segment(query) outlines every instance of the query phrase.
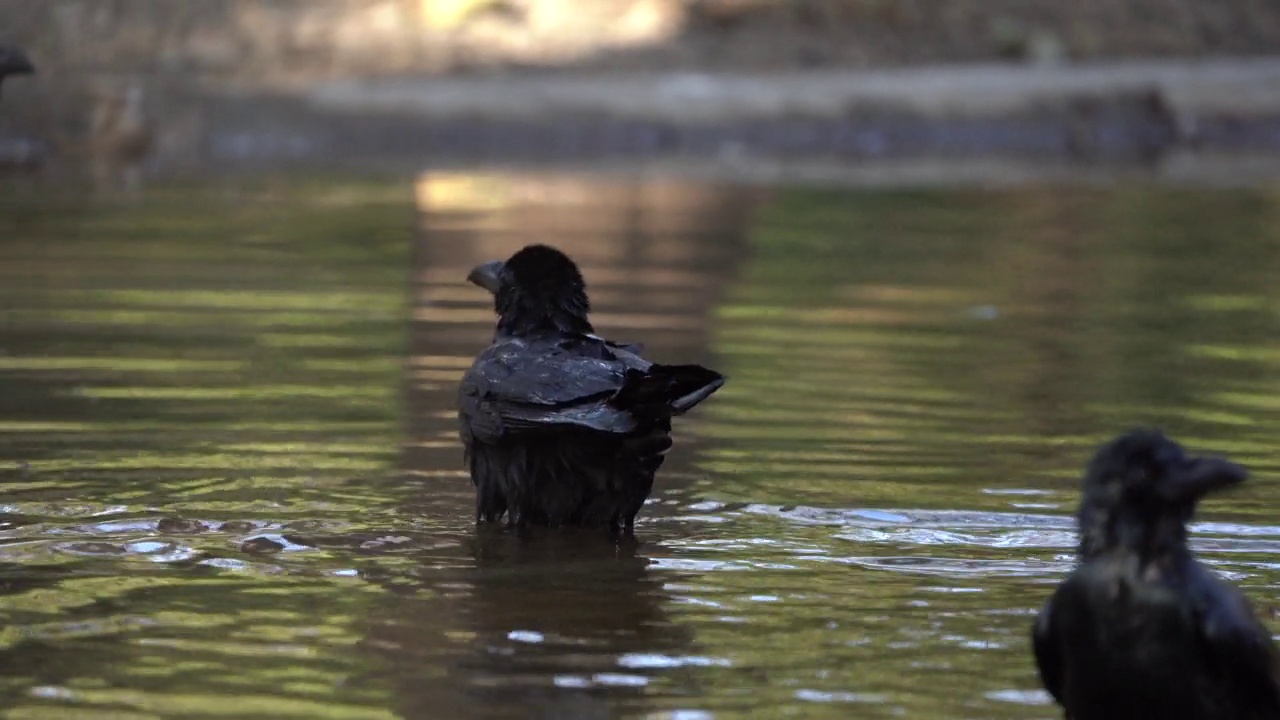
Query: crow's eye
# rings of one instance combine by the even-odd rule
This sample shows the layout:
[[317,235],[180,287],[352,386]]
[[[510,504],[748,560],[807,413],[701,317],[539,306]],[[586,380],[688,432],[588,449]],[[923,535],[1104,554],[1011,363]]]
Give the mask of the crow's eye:
[[1181,461],[1183,457],[1182,453],[1178,448],[1170,447],[1166,447],[1158,451],[1153,458],[1153,463],[1162,468],[1172,467]]

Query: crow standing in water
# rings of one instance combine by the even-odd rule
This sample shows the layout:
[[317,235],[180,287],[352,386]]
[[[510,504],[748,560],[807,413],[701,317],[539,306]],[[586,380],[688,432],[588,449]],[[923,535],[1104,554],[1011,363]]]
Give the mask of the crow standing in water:
[[1087,470],[1079,512],[1080,564],[1042,609],[1033,631],[1034,650],[1042,681],[1070,720],[1256,720],[1280,718],[1280,667],[1270,633],[1259,623],[1242,593],[1197,562],[1188,547],[1186,524],[1193,515],[1198,500],[1210,492],[1242,482],[1247,472],[1227,460],[1186,456],[1180,446],[1157,431],[1137,430],[1123,435],[1101,447]]
[[463,378],[458,393],[460,432],[476,493],[477,521],[495,522],[505,514],[510,525],[601,527],[631,535],[636,515],[652,489],[654,476],[671,444],[671,418],[692,408],[724,384],[724,376],[698,365],[654,365],[640,356],[638,347],[619,345],[596,336],[588,319],[589,303],[580,269],[563,253],[546,245],[530,245],[503,262],[497,260],[474,268],[468,279],[493,293],[498,320],[493,344],[481,353]]

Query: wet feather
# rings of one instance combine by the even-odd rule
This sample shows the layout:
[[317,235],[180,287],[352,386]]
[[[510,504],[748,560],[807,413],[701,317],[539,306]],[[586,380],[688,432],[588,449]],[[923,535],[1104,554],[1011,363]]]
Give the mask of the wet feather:
[[507,261],[479,265],[468,279],[492,292],[498,317],[493,343],[479,355],[460,383],[458,398],[460,432],[476,494],[477,520],[492,523],[504,518],[512,525],[589,526],[630,533],[671,443],[671,421],[714,393],[725,381],[720,374],[697,365],[656,365],[640,355],[640,346],[616,343],[597,336],[588,318],[590,306],[581,272],[566,255],[546,245],[524,247]]

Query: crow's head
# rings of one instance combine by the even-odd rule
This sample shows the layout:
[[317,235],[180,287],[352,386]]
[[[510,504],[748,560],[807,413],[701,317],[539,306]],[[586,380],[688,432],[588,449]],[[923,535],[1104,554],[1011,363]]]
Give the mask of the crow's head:
[[1140,429],[1128,432],[1103,445],[1096,453],[1087,470],[1083,483],[1083,496],[1078,516],[1081,535],[1081,555],[1088,556],[1113,549],[1131,550],[1147,557],[1185,546],[1186,536],[1185,524],[1193,517],[1198,501],[1210,492],[1245,481],[1248,473],[1240,466],[1221,458],[1188,456],[1180,445],[1157,430]]
[[560,250],[544,245],[530,245],[522,249],[505,261],[492,261],[478,266],[471,271],[467,280],[494,293],[499,331],[514,335],[521,335],[549,331],[592,333],[592,327],[588,319],[590,307],[582,275],[575,263]]

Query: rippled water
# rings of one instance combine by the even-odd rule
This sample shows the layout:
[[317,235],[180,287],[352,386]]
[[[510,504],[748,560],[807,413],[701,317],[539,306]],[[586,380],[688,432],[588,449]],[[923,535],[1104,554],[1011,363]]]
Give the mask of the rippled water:
[[[158,189],[127,200],[17,192],[0,201],[0,618],[0,689],[9,718],[729,718],[770,717],[1057,718],[1038,689],[1026,637],[1032,615],[1071,563],[1076,477],[1095,443],[1136,422],[1157,422],[1195,448],[1228,452],[1254,469],[1254,481],[1205,507],[1194,540],[1204,556],[1268,611],[1280,598],[1280,457],[1277,453],[1280,196],[1272,190],[1210,191],[1143,188],[917,192],[754,190],[558,175],[425,174],[415,184],[331,179],[224,180]],[[658,359],[704,362],[730,375],[729,385],[685,419],[633,545],[615,546],[590,534],[542,533],[526,540],[475,528],[451,408],[455,381],[491,333],[487,297],[462,281],[470,267],[534,240],[553,241],[582,261],[598,310],[598,328],[621,340],[643,340]]]

